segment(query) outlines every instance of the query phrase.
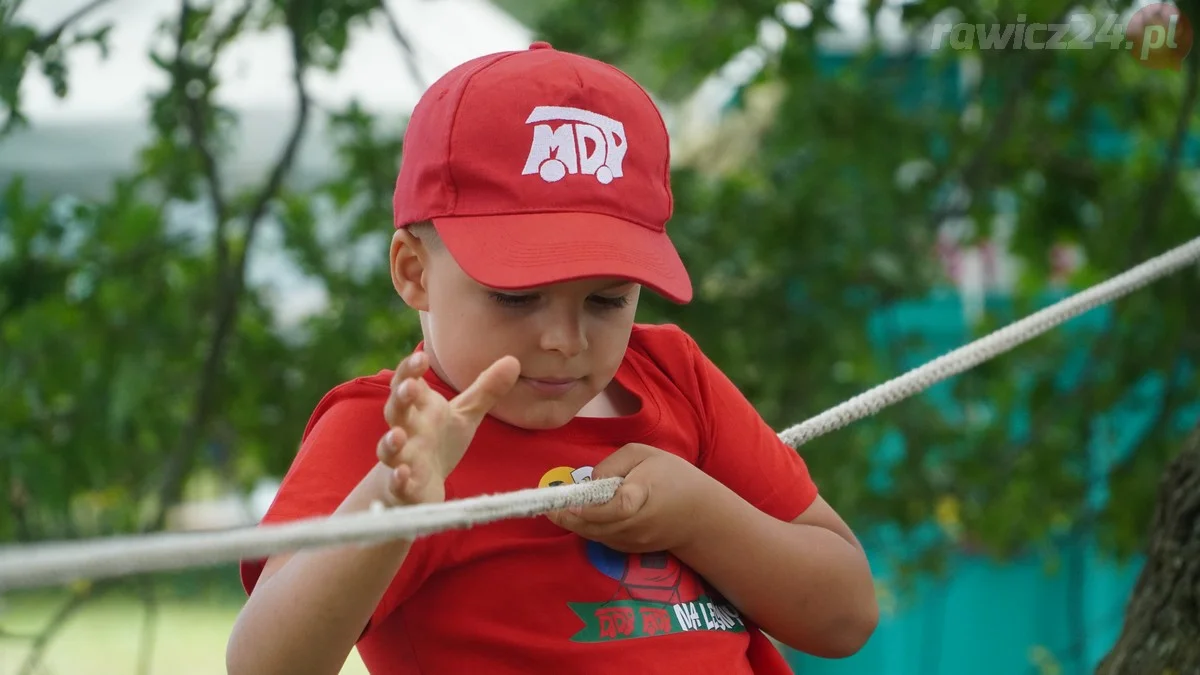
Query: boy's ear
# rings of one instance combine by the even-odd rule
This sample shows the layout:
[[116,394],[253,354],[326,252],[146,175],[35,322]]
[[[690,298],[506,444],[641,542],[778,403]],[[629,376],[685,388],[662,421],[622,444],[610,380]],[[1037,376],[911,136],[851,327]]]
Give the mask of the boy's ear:
[[407,305],[418,311],[428,311],[428,294],[426,286],[426,274],[429,252],[420,239],[412,235],[406,228],[396,229],[390,248],[390,270],[394,288]]

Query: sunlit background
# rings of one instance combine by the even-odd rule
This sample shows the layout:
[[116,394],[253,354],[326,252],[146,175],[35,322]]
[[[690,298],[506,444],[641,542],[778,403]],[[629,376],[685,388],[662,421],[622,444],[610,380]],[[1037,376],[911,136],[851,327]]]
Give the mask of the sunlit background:
[[[250,526],[265,513],[319,395],[345,379],[392,367],[416,342],[418,328],[387,282],[390,195],[405,119],[424,87],[464,60],[541,40],[617,63],[649,87],[671,129],[677,205],[672,229],[696,281],[697,302],[684,309],[649,300],[640,319],[684,325],[778,430],[1197,235],[1196,67],[1151,68],[1126,49],[982,49],[959,38],[934,45],[937,25],[1072,21],[1078,26],[1125,25],[1137,6],[1035,2],[672,3],[665,0],[443,0],[331,1],[309,21],[310,49],[306,89],[312,108],[278,185],[267,180],[296,130],[297,96],[284,0],[248,0],[252,18],[219,52],[208,76],[202,43],[244,4],[216,1],[212,17],[197,23],[192,77],[175,77],[148,56],[175,59],[179,3],[166,0],[0,0],[0,124],[17,110],[25,120],[0,132],[0,535],[6,544],[157,529],[184,531]],[[802,449],[825,496],[846,515],[869,547],[885,618],[869,645],[851,660],[825,662],[784,649],[798,674],[1069,675],[1093,672],[1116,643],[1144,556],[1158,482],[1200,417],[1196,308],[1200,285],[1194,270],[1092,312],[985,366]],[[0,673],[191,674],[224,672],[225,641],[244,597],[233,565],[15,594],[0,598]],[[105,48],[68,42],[108,25]],[[55,48],[38,41],[79,10]],[[366,672],[353,653],[343,673]],[[224,198],[213,204],[214,175]]]

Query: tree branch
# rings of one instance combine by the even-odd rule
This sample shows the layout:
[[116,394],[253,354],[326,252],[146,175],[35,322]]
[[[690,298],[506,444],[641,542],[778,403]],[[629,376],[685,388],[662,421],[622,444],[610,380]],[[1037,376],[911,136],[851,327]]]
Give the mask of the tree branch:
[[145,613],[143,618],[138,668],[138,675],[150,675],[152,671],[155,640],[155,631],[158,613],[158,604],[153,582],[148,576],[141,580],[143,602],[145,607]]
[[16,15],[20,10],[25,0],[13,0],[4,13],[0,15],[0,20],[8,22],[14,19]]
[[253,7],[252,0],[247,0],[242,7],[218,33],[212,48],[213,58],[206,64],[199,64],[185,60],[183,50],[186,40],[186,24],[192,10],[188,1],[184,0],[181,6],[181,13],[177,38],[177,50],[175,64],[176,83],[181,89],[189,135],[194,149],[200,156],[211,200],[215,226],[214,239],[217,255],[217,267],[219,275],[228,273],[228,242],[226,234],[229,214],[217,161],[208,141],[204,113],[196,99],[187,94],[187,82],[195,75],[209,77],[216,61],[215,54],[237,34]]
[[393,36],[400,48],[410,75],[418,88],[423,90],[427,86],[417,66],[416,59],[416,51],[411,41],[402,29],[397,19],[385,1],[380,3],[382,12]]
[[241,272],[244,268],[250,241],[271,200],[276,197],[287,174],[293,165],[296,152],[307,128],[311,106],[311,101],[304,78],[307,61],[299,28],[293,24],[291,28],[291,41],[293,64],[293,82],[296,93],[297,114],[290,135],[284,149],[274,165],[267,183],[260,192],[251,209],[247,220],[246,245],[242,248],[238,261],[238,271]]
[[218,279],[219,287],[212,340],[203,365],[193,414],[187,423],[178,451],[167,459],[158,495],[156,515],[148,522],[147,529],[162,529],[169,508],[178,501],[186,477],[193,463],[202,432],[209,420],[222,376],[222,365],[231,338],[243,295],[247,257],[259,225],[266,213],[269,204],[278,194],[286,177],[292,166],[310,116],[311,100],[304,80],[307,64],[302,32],[295,16],[289,15],[289,24],[293,63],[293,82],[296,92],[297,112],[291,133],[265,184],[254,200],[245,220],[246,230],[230,274]]
[[1141,226],[1134,231],[1133,250],[1137,252],[1135,258],[1140,259],[1145,257],[1145,248],[1150,245],[1154,238],[1150,235],[1157,227],[1166,204],[1175,186],[1179,173],[1182,150],[1197,102],[1198,90],[1200,86],[1200,54],[1194,48],[1186,57],[1187,67],[1186,86],[1170,143],[1167,149],[1167,154],[1154,181],[1148,186],[1144,200]]
[[1124,458],[1109,468],[1106,478],[1110,477],[1126,467],[1139,455],[1139,451],[1144,445],[1164,436],[1170,431],[1172,419],[1182,403],[1181,396],[1183,388],[1173,386],[1175,372],[1187,353],[1185,346],[1188,335],[1187,327],[1181,327],[1173,342],[1173,348],[1164,352],[1163,376],[1165,380],[1165,390],[1162,403],[1148,430]]
[[1112,675],[1140,673],[1195,672],[1200,664],[1200,644],[1197,640],[1200,629],[1196,608],[1200,601],[1200,568],[1195,564],[1200,557],[1200,468],[1200,427],[1196,428],[1178,455],[1168,463],[1159,481],[1152,518],[1148,524],[1149,542],[1145,560],[1126,607],[1125,622],[1115,643],[1097,666],[1097,675]]
[[186,118],[186,125],[194,151],[199,154],[209,190],[215,224],[214,242],[216,246],[218,275],[224,273],[228,254],[225,230],[228,219],[228,211],[224,198],[219,171],[215,157],[209,146],[203,111],[197,99],[188,94],[188,84],[196,75],[207,75],[211,68],[200,68],[194,63],[184,58],[184,49],[187,42],[186,30],[193,10],[188,0],[182,0],[176,38],[176,55],[174,66],[175,83]]
[[29,492],[22,481],[12,477],[10,481],[10,495],[9,503],[16,527],[16,540],[22,543],[31,539],[31,529],[29,525],[28,514]]
[[[992,160],[1011,134],[1020,106],[1033,86],[1039,72],[1053,57],[1052,53],[1044,51],[1027,52],[1023,64],[1009,83],[1003,102],[987,135],[969,159],[961,165],[960,182],[964,191],[970,195],[979,189],[985,182]],[[960,204],[950,203],[940,207],[934,212],[931,222],[935,227],[945,219],[963,215],[966,211]],[[934,177],[933,186],[938,187],[953,170],[948,165]],[[1062,9],[1051,24],[1062,23],[1073,5]],[[959,139],[951,139],[951,145],[956,144]]]
[[116,580],[94,584],[86,591],[76,592],[64,603],[41,631],[35,637],[25,661],[19,670],[17,675],[34,675],[41,663],[52,640],[74,615],[89,602],[99,597],[113,588],[117,585]]
[[[112,1],[110,0],[93,0],[67,16],[47,32],[41,35],[33,44],[32,51],[38,51],[59,40],[62,34],[74,23],[82,19],[97,9]],[[22,4],[18,1],[17,8]]]

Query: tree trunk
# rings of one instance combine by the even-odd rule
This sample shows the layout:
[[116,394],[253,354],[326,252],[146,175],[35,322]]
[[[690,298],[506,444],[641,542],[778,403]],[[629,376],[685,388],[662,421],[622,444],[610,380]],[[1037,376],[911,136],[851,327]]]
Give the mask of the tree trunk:
[[1148,539],[1147,560],[1135,586],[1126,614],[1124,626],[1116,644],[1097,669],[1097,675],[1158,675],[1168,673],[1180,675],[1200,673],[1200,429],[1188,441],[1182,453],[1169,464],[1160,483],[1156,507]]

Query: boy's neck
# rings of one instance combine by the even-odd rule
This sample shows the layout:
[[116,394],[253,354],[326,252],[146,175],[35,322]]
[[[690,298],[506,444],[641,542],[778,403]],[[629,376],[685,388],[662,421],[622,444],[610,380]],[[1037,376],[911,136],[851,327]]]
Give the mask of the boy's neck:
[[576,417],[595,418],[609,418],[629,416],[635,414],[640,409],[640,401],[636,396],[627,390],[614,378],[605,389],[588,403],[577,413]]

